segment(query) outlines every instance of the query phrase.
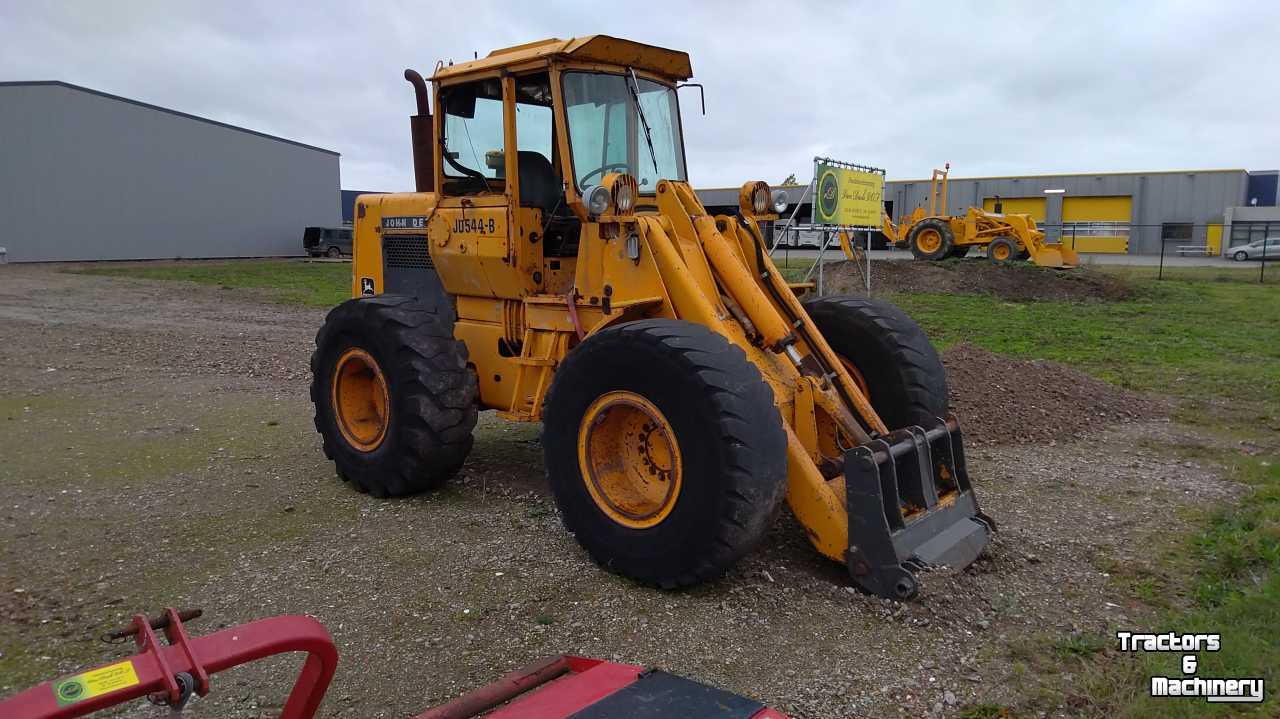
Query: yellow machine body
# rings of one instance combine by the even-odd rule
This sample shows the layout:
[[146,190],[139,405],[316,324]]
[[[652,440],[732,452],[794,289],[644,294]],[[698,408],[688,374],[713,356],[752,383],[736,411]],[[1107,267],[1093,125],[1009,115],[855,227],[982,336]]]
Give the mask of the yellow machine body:
[[[820,554],[845,563],[850,552],[850,521],[843,459],[846,450],[890,433],[854,377],[825,340],[765,251],[760,221],[776,219],[759,197],[770,190],[764,182],[743,184],[738,216],[710,216],[687,182],[662,179],[642,190],[629,175],[603,172],[600,182],[612,199],[604,210],[593,212],[574,179],[561,76],[575,70],[619,74],[672,87],[692,75],[687,54],[601,36],[570,40],[549,40],[493,52],[486,58],[438,69],[431,81],[435,116],[430,120],[434,139],[445,129],[440,95],[457,84],[490,81],[500,84],[503,107],[503,148],[481,148],[502,170],[479,191],[450,194],[442,141],[433,140],[432,167],[419,167],[419,187],[428,182],[434,191],[359,196],[355,207],[352,297],[373,296],[389,292],[387,247],[410,247],[433,270],[455,310],[454,336],[465,344],[478,381],[481,406],[513,421],[538,422],[557,367],[582,340],[619,323],[650,318],[681,319],[708,327],[742,349],[768,383],[786,429],[788,470],[787,501]],[[517,84],[529,72],[549,75],[552,98],[555,173],[563,180],[564,203],[582,223],[574,256],[547,256],[544,211],[522,206],[517,149]],[[633,207],[624,209],[619,198],[627,191],[635,193]],[[942,506],[954,500],[955,489],[938,493]]]

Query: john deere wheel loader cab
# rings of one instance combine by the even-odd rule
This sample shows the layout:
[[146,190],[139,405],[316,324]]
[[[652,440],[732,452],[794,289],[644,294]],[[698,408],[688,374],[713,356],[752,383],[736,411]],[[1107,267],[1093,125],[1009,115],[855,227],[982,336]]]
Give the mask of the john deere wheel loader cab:
[[326,451],[346,480],[377,495],[399,495],[435,487],[457,471],[469,450],[478,408],[513,421],[542,422],[546,471],[565,524],[599,565],[648,584],[674,588],[714,579],[760,542],[784,496],[819,552],[846,565],[859,585],[882,596],[907,598],[917,591],[913,570],[928,563],[965,567],[984,549],[993,526],[979,510],[966,472],[959,426],[947,412],[945,375],[934,351],[913,321],[884,302],[826,297],[802,305],[766,255],[759,222],[773,219],[771,190],[763,181],[743,184],[736,214],[711,216],[688,184],[676,85],[692,76],[687,54],[613,38],[594,36],[532,43],[493,52],[484,59],[437,68],[430,87],[415,71],[405,71],[416,92],[418,111],[411,121],[417,192],[359,197],[356,209],[352,299],[333,310],[317,338],[312,395]]

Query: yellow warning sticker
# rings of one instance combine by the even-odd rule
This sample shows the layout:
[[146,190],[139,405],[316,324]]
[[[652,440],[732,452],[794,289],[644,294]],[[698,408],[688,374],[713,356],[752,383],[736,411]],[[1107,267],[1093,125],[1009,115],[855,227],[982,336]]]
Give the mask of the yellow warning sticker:
[[131,660],[121,662],[86,672],[53,683],[53,690],[59,706],[66,706],[117,690],[138,684],[139,680]]

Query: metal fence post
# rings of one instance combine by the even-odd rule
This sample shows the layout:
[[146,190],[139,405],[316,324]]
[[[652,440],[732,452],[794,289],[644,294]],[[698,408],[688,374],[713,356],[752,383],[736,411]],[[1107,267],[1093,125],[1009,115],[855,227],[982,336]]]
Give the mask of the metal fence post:
[[867,297],[871,297],[871,258],[870,256],[872,231],[868,230],[865,233],[865,247],[864,252],[866,260],[866,270],[865,277]]
[[1163,280],[1163,271],[1165,251],[1165,243],[1162,235],[1160,238],[1160,254],[1158,276],[1158,280]]
[[824,261],[825,251],[829,238],[828,231],[824,229],[821,236],[819,252],[816,261],[818,264],[817,294],[819,297],[823,296],[824,282]]

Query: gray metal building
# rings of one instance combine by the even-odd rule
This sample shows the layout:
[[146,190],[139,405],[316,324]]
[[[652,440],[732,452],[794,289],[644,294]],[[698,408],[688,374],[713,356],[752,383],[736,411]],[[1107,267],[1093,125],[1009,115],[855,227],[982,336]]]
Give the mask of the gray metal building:
[[8,261],[106,260],[300,255],[306,225],[339,226],[339,155],[335,152],[61,82],[0,82],[0,247],[6,248]]
[[[949,183],[948,212],[962,214],[968,206],[992,208],[998,195],[1006,211],[1031,213],[1045,228],[1049,238],[1074,242],[1081,251],[1158,254],[1162,245],[1209,245],[1219,250],[1228,208],[1245,205],[1250,173],[1242,169],[1212,170],[1072,174],[1012,177],[953,178]],[[930,180],[909,180],[886,182],[886,199],[892,202],[895,216],[909,213],[917,206],[929,207]]]
[[[937,208],[938,213],[962,214],[971,206],[994,210],[997,196],[1003,211],[1030,213],[1053,241],[1060,238],[1083,252],[1150,254],[1176,252],[1179,247],[1205,246],[1211,254],[1229,255],[1231,247],[1265,236],[1280,236],[1280,211],[1277,207],[1277,171],[1249,172],[1243,169],[1209,170],[1069,174],[1004,177],[950,178],[946,206]],[[917,206],[929,211],[931,180],[889,180],[885,188],[886,212],[896,219],[909,215]],[[728,208],[736,206],[737,188],[698,190],[705,205]],[[792,203],[799,201],[806,187],[786,187]],[[798,210],[798,220],[808,221],[810,205],[807,199]]]

